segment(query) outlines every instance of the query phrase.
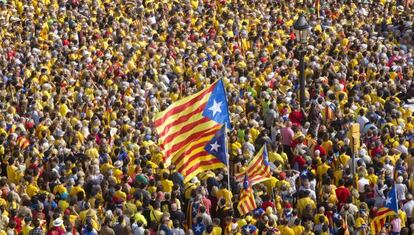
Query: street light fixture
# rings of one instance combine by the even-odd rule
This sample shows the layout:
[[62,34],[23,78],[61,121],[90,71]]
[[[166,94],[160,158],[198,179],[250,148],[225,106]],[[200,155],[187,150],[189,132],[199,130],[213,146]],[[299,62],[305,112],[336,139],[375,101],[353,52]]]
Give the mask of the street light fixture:
[[298,48],[297,54],[299,58],[300,64],[299,63],[300,71],[300,104],[301,108],[305,108],[305,78],[304,74],[305,68],[304,57],[306,53],[306,47],[305,47],[308,41],[309,33],[309,29],[310,27],[305,16],[302,13],[294,23],[293,27],[294,29],[294,33],[296,37],[297,42],[300,43],[299,50]]

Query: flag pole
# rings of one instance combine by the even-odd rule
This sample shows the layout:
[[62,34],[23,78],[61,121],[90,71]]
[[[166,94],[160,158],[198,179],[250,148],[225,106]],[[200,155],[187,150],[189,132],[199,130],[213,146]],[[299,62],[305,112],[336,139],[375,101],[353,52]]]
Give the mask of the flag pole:
[[229,156],[230,156],[228,152],[228,148],[227,144],[228,146],[227,133],[227,125],[225,122],[224,126],[225,124],[225,131],[224,135],[225,141],[225,151],[226,157],[227,173],[228,189],[230,191],[231,191],[230,180],[230,171]]

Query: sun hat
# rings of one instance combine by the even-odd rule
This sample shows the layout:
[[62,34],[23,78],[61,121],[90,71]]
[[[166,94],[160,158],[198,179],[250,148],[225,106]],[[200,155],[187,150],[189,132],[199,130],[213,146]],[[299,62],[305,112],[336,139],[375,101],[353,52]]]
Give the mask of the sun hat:
[[53,225],[54,227],[58,227],[63,225],[63,220],[60,218],[58,218],[53,221]]

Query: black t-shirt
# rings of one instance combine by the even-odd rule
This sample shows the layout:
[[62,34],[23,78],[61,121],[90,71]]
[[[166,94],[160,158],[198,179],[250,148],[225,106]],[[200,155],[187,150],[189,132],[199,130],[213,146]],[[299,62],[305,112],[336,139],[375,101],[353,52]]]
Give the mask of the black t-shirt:
[[170,216],[171,220],[173,221],[177,220],[181,223],[180,224],[185,220],[185,214],[181,211],[171,211]]

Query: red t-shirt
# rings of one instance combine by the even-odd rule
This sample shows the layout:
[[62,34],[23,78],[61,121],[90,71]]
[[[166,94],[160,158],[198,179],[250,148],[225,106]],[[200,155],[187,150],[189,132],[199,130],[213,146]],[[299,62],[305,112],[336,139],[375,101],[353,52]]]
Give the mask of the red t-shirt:
[[320,156],[326,156],[327,155],[326,151],[321,145],[317,145],[314,150],[314,151],[319,150],[320,154]]
[[300,111],[293,111],[289,114],[289,118],[292,123],[293,124],[299,126],[301,126],[303,119],[304,118],[302,112]]
[[345,186],[340,186],[335,190],[338,201],[339,204],[343,204],[347,203],[348,199],[351,195],[351,194],[348,188],[344,187]]

